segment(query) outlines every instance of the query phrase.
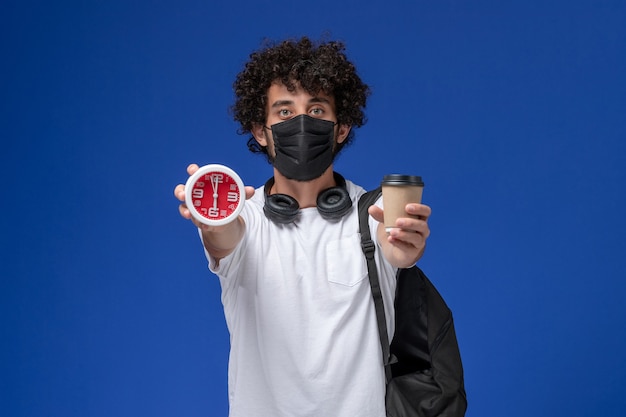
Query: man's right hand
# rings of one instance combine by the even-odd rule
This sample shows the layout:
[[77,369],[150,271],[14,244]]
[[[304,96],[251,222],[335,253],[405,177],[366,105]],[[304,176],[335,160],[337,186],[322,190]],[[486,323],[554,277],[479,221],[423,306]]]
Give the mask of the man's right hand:
[[[245,224],[241,216],[232,222],[221,226],[209,226],[201,223],[193,217],[185,202],[185,184],[178,184],[174,190],[174,194],[181,203],[179,206],[179,212],[182,218],[189,220],[202,231],[202,237],[204,245],[208,252],[217,261],[232,252],[243,236],[245,228]],[[187,172],[189,176],[193,175],[200,167],[196,164],[190,164],[187,168]],[[249,186],[245,186],[246,199],[251,198],[255,193],[254,187]]]
[[[174,190],[174,194],[181,203],[179,206],[179,211],[180,215],[184,218],[192,221],[195,226],[203,230],[211,230],[217,226],[209,226],[201,223],[192,216],[185,202],[185,184],[178,184]],[[187,168],[187,172],[189,176],[192,176],[200,167],[196,164],[190,164]],[[246,198],[247,199],[251,198],[255,193],[254,187],[249,186],[245,186]]]

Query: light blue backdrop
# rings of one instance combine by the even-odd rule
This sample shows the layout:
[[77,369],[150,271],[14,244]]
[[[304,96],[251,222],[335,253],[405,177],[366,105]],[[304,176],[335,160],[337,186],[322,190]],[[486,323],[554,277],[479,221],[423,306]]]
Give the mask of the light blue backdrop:
[[228,342],[217,279],[208,271],[194,228],[178,216],[173,187],[184,180],[187,163],[223,162],[237,170],[248,185],[260,186],[271,173],[269,165],[248,152],[228,113],[234,76],[264,37],[275,39],[306,34],[316,39],[325,33],[346,42],[349,55],[372,90],[367,125],[357,131],[356,142],[337,160],[337,170],[369,189],[375,187],[386,172],[421,174],[426,182],[424,199],[433,209],[428,250],[420,264],[442,292],[454,312],[465,370],[470,417],[623,416],[626,403],[626,286],[625,243],[626,167],[626,2],[614,0],[406,1],[265,2],[261,1],[8,1],[0,14],[0,118],[2,190],[0,296],[0,414],[13,417],[225,416]]

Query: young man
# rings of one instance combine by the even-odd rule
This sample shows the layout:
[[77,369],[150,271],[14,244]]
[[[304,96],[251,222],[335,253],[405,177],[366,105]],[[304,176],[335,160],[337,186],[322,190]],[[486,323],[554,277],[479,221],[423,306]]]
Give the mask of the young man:
[[[268,46],[254,53],[235,81],[234,119],[241,123],[242,133],[251,133],[250,150],[265,153],[273,166],[273,176],[258,190],[246,186],[247,203],[238,219],[224,226],[208,227],[193,220],[184,202],[184,185],[178,184],[174,193],[181,203],[179,210],[182,217],[192,220],[199,229],[211,270],[219,276],[226,319],[231,338],[229,365],[229,400],[231,417],[329,416],[340,417],[385,417],[385,378],[376,320],[358,228],[357,202],[364,190],[333,171],[333,158],[354,136],[352,128],[364,125],[363,111],[369,91],[345,56],[341,42],[312,43],[307,37]],[[422,255],[429,232],[427,221],[431,208],[420,204],[408,204],[405,210],[421,219],[401,218],[388,235],[382,226],[383,210],[378,205],[370,208],[370,228],[375,231],[376,257],[385,304],[393,307],[396,269],[413,265]],[[393,308],[386,312],[390,339],[393,333]],[[187,171],[191,176],[199,167],[191,164]]]

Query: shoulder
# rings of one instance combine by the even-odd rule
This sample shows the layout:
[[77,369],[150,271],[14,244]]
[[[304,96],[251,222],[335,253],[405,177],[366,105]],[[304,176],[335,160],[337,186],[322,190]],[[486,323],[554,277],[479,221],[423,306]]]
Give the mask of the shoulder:
[[371,200],[371,204],[375,204],[382,207],[382,196],[379,189],[366,190],[361,186],[356,184],[351,181],[346,179],[346,186],[349,193],[355,205],[356,205],[361,197],[365,194],[371,192],[373,200]]
[[358,200],[366,191],[364,188],[359,185],[356,184],[350,180],[346,179],[346,188],[351,198],[355,203],[359,201]]

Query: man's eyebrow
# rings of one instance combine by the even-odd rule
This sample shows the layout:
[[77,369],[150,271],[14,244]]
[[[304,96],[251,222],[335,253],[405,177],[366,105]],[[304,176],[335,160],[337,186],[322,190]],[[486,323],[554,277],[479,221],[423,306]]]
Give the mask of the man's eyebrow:
[[294,103],[293,101],[289,100],[278,100],[272,104],[271,107],[274,108],[278,107],[285,106],[293,105]]
[[[290,100],[276,100],[271,106],[271,108],[275,108],[285,106],[289,106],[294,104],[294,101]],[[309,104],[320,103],[327,104],[331,104],[329,99],[328,99],[324,97],[312,97],[308,102]]]
[[272,106],[273,107],[288,106],[294,103],[290,100],[276,100]]
[[314,97],[309,100],[309,103],[319,103],[330,104],[330,100],[324,97]]

